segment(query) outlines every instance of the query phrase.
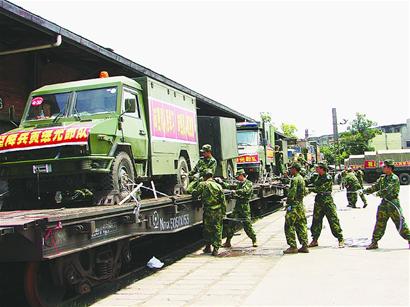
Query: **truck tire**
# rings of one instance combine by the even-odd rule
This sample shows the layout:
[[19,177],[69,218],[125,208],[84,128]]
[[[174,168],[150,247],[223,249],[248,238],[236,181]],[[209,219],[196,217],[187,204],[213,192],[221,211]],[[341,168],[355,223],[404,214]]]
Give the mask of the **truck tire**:
[[[181,193],[183,193],[187,190],[189,183],[189,175],[188,177],[189,171],[188,164],[185,158],[186,157],[181,156],[178,161],[177,180],[177,186],[178,186]],[[178,188],[175,188],[174,191],[177,192]],[[179,193],[174,193],[177,194]]]
[[410,182],[410,175],[406,173],[403,173],[399,175],[400,184],[403,185],[408,185]]
[[132,189],[127,184],[134,182],[135,178],[134,170],[132,162],[130,156],[125,152],[121,151],[116,153],[114,160],[111,167],[111,172],[103,176],[101,184],[101,189],[105,191],[115,192],[119,194],[120,199],[124,198]]

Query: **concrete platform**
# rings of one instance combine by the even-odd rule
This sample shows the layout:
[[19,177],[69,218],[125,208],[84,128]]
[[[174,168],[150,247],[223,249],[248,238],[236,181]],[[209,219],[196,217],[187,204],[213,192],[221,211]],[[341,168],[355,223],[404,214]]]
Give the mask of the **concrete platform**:
[[[379,243],[379,250],[366,251],[364,247],[369,243],[374,225],[376,210],[380,199],[368,195],[369,205],[366,209],[348,209],[345,193],[334,193],[339,216],[347,245],[344,249],[337,248],[337,240],[332,237],[328,224],[324,221],[324,228],[319,241],[320,247],[312,248],[310,254],[283,255],[281,251],[287,247],[283,231],[284,211],[278,212],[258,221],[254,225],[258,237],[259,247],[251,248],[251,241],[243,232],[233,238],[233,249],[221,249],[221,257],[213,257],[198,251],[144,279],[140,280],[93,305],[97,307],[110,306],[222,306],[317,305],[398,305],[409,306],[410,264],[410,252],[406,241],[399,236],[392,222],[389,222],[385,235]],[[410,186],[401,188],[401,202],[409,222]],[[308,216],[312,214],[313,196],[305,198]],[[311,225],[311,217],[307,224]],[[359,198],[358,205],[362,205]]]

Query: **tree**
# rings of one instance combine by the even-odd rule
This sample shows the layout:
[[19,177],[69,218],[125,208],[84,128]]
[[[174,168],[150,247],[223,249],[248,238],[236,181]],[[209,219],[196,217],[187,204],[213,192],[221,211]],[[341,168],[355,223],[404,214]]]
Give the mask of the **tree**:
[[260,114],[262,122],[265,122],[270,123],[272,119],[271,114],[268,112],[261,112]]
[[320,147],[320,151],[323,155],[328,164],[338,165],[339,161],[342,165],[344,160],[344,159],[348,157],[349,155],[347,152],[342,150],[338,153],[337,146],[334,144],[330,144],[328,145],[324,145]]
[[351,123],[346,132],[341,133],[339,141],[340,143],[340,150],[346,152],[350,155],[350,154],[357,155],[364,154],[365,151],[371,151],[375,149],[370,146],[370,140],[374,138],[377,135],[382,133],[378,128],[373,128],[377,123],[367,118],[365,114],[356,113],[356,117]]
[[281,125],[281,129],[283,133],[286,137],[293,138],[297,138],[296,134],[295,134],[298,130],[296,126],[294,124],[282,123]]

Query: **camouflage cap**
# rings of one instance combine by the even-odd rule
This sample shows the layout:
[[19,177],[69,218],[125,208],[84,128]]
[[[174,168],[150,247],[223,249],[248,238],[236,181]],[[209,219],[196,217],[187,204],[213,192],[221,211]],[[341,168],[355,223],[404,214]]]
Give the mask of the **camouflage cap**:
[[211,152],[212,150],[212,146],[208,144],[204,144],[202,147],[201,152]]
[[298,171],[302,170],[301,169],[301,167],[300,163],[296,162],[294,162],[290,167],[290,168],[294,168]]
[[392,159],[386,159],[384,162],[384,166],[393,167],[394,167],[394,160]]
[[316,167],[319,167],[323,169],[328,170],[328,166],[327,163],[323,162],[320,162],[316,164]]
[[245,170],[241,169],[240,169],[238,170],[237,170],[235,178],[236,177],[237,177],[241,175],[247,176],[246,175],[246,174]]

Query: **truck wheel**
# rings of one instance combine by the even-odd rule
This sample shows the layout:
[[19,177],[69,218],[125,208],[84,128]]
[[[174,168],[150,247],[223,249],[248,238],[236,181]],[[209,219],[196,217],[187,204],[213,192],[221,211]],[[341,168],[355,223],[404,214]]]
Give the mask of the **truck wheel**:
[[406,173],[403,173],[399,175],[400,184],[403,185],[408,185],[410,182],[410,175]]
[[[182,156],[181,156],[178,161],[177,180],[177,185],[181,191],[181,193],[185,192],[187,190],[189,183],[189,178],[188,173],[189,175],[189,170],[188,165],[186,159]],[[176,193],[178,189],[174,189]]]
[[116,154],[113,162],[111,168],[111,172],[108,174],[103,176],[101,184],[101,189],[108,192],[118,192],[120,199],[124,198],[132,189],[131,185],[134,181],[135,176],[133,167],[132,162],[129,156],[126,152],[121,151]]

